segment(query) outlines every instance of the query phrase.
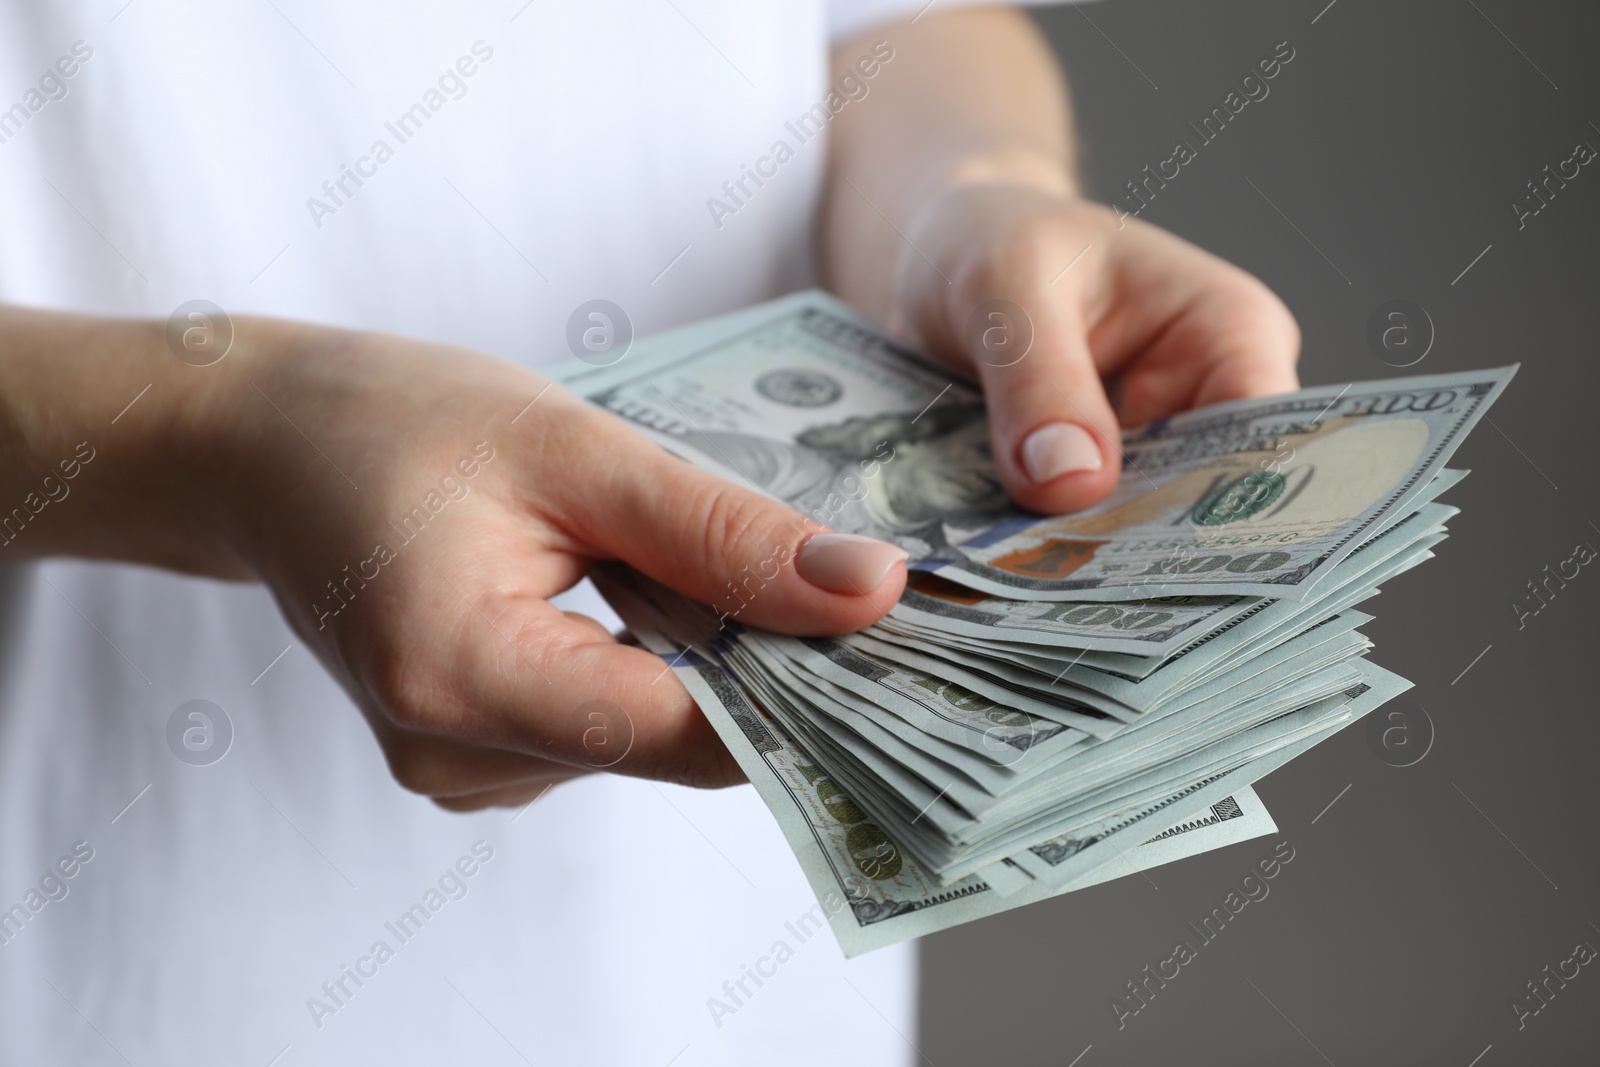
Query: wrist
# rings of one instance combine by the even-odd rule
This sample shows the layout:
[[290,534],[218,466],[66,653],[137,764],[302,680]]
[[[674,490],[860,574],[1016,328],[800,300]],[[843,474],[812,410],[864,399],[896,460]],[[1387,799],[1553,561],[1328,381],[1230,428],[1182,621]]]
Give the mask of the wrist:
[[142,563],[217,577],[246,579],[251,573],[238,549],[232,510],[241,490],[238,404],[233,398],[275,356],[277,325],[264,320],[234,320],[232,346],[218,363],[197,367],[176,356],[160,321],[107,319],[16,308],[0,308],[0,339],[7,350],[5,379],[0,384],[0,449],[7,459],[0,477],[0,552],[12,559],[64,555]]
[[300,469],[285,459],[308,420],[296,393],[308,365],[326,364],[333,350],[347,343],[352,333],[333,328],[264,317],[242,316],[231,318],[232,342],[225,356],[212,365],[196,366],[168,358],[168,394],[149,414],[144,448],[129,479],[146,493],[169,544],[188,555],[186,563],[165,558],[158,565],[224,577],[269,580],[271,543],[280,537],[285,516],[271,511],[276,503],[306,500],[306,479],[289,474]]
[[949,160],[937,173],[928,199],[937,198],[940,194],[971,186],[1020,186],[1037,192],[1069,199],[1080,196],[1080,189],[1072,160],[1063,154],[1048,152],[1032,145],[1009,143],[960,153]]

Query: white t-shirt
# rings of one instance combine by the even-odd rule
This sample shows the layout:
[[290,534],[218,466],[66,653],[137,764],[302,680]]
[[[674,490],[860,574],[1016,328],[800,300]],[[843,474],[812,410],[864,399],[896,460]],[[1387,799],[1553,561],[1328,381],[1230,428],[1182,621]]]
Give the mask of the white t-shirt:
[[[846,963],[828,934],[799,942],[786,926],[815,903],[777,829],[749,787],[710,793],[600,776],[557,789],[522,814],[449,815],[394,785],[363,720],[282,621],[266,591],[136,568],[60,560],[0,573],[0,1064],[579,1063],[678,1064],[911,1062],[915,954],[908,945]],[[532,365],[570,358],[564,335],[572,310],[596,297],[622,305],[640,334],[747,304],[807,283],[826,137],[800,141],[788,127],[824,98],[829,37],[923,5],[917,0],[741,4],[723,0],[457,0],[453,3],[291,0],[183,4],[175,0],[0,1],[0,301],[164,319],[184,301],[448,340]],[[184,729],[205,729],[174,710],[197,699],[223,708],[232,736],[224,757],[205,766],[179,760]],[[731,205],[725,190],[784,140],[793,153]],[[120,427],[107,426],[90,444],[113,451]],[[582,587],[580,609],[611,618]]]

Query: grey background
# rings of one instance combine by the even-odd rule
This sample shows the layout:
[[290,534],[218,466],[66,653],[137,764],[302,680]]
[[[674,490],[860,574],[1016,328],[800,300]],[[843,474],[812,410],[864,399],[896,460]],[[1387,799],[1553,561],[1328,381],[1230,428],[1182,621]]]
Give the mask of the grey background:
[[[1259,785],[1281,835],[1246,843],[926,938],[918,1049],[928,1064],[1451,1064],[1566,1064],[1600,1060],[1600,961],[1588,967],[1519,1032],[1510,999],[1583,940],[1600,949],[1600,868],[1596,859],[1600,745],[1594,689],[1600,561],[1591,564],[1520,630],[1511,602],[1582,540],[1600,550],[1594,324],[1600,165],[1590,165],[1520,231],[1508,203],[1525,182],[1569,156],[1579,139],[1600,148],[1600,8],[1592,4],[1515,5],[1506,0],[1300,1],[1121,1],[1038,13],[1073,82],[1088,191],[1103,200],[1159,159],[1244,76],[1282,40],[1296,48],[1296,58],[1152,203],[1142,216],[1242,265],[1269,283],[1297,314],[1304,333],[1303,382],[1315,384],[1523,363],[1518,378],[1452,463],[1474,473],[1445,499],[1462,509],[1436,559],[1394,582],[1369,605],[1374,660],[1410,678],[1437,731],[1434,747],[1420,764],[1399,770],[1376,759],[1359,727],[1342,733]],[[1297,851],[1263,901],[1250,905],[1120,1032],[1109,1000],[1188,932],[1281,839]],[[1410,372],[1381,364],[1363,339],[1369,313],[1396,296],[1420,302],[1437,328],[1433,350]]]

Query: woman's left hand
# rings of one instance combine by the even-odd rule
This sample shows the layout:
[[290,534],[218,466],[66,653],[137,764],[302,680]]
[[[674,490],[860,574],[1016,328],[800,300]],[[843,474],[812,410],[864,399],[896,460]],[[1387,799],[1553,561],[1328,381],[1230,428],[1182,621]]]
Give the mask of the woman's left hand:
[[943,360],[978,376],[986,392],[995,462],[1005,487],[1020,504],[1043,513],[1069,512],[1094,504],[1113,490],[1121,470],[1119,426],[1137,426],[1202,404],[1296,389],[1299,334],[1294,318],[1276,295],[1252,275],[1161,229],[1082,199],[1022,183],[989,181],[955,185],[933,196],[912,221],[902,248],[889,325]]

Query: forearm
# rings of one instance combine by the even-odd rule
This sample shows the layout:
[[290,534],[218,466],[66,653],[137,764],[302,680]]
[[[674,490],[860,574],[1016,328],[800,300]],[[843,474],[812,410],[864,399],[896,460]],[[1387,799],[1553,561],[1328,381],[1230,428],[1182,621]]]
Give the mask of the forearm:
[[181,361],[169,348],[163,322],[111,319],[0,306],[0,545],[0,564],[58,554],[136,562],[220,577],[246,577],[248,572],[227,546],[219,528],[215,474],[231,461],[221,445],[219,395],[247,378],[262,346],[266,324],[252,320],[237,322],[233,347],[221,364],[200,368]]
[[881,38],[895,50],[863,100],[844,109],[834,121],[820,238],[823,277],[831,289],[883,321],[894,303],[895,270],[917,213],[932,199],[962,184],[1015,182],[1060,195],[1076,192],[1075,161],[1066,86],[1047,46],[1027,16],[1011,8],[980,8],[948,13],[929,13],[915,22],[883,27],[837,46],[833,55],[834,84]]

